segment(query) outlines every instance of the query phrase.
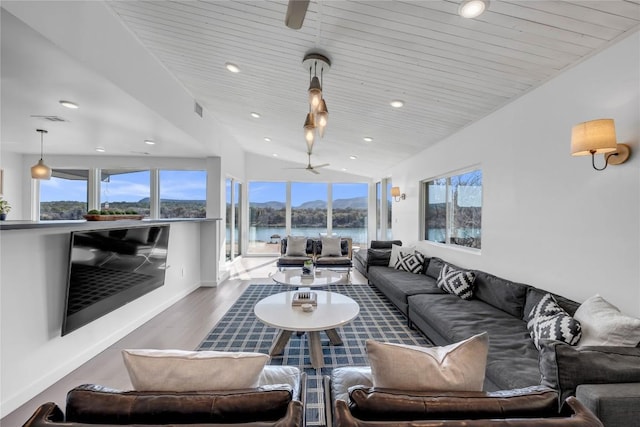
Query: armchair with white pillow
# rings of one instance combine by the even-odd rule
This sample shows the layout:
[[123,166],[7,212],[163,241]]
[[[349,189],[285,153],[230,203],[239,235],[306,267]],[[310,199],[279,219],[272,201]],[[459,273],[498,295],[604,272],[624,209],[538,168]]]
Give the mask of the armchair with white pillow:
[[68,427],[93,427],[118,425],[155,426],[177,425],[218,426],[305,427],[306,375],[296,367],[266,365],[269,359],[268,355],[257,353],[167,350],[123,350],[123,357],[133,385],[133,390],[123,391],[93,384],[82,385],[71,390],[67,396],[65,413],[53,402],[42,404],[23,427],[63,426]]

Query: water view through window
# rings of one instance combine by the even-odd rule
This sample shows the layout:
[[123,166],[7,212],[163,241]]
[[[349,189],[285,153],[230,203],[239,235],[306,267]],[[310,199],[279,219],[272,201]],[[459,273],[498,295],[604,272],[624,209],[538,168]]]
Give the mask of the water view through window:
[[[248,192],[249,212],[248,253],[257,254],[280,254],[280,240],[290,234],[317,238],[331,233],[332,235],[352,238],[354,246],[367,246],[368,187],[367,183],[344,184],[310,183],[296,182],[290,183],[291,194],[290,207],[290,232],[287,231],[287,182],[270,182],[254,181],[249,183]],[[331,190],[331,203],[327,202]]]

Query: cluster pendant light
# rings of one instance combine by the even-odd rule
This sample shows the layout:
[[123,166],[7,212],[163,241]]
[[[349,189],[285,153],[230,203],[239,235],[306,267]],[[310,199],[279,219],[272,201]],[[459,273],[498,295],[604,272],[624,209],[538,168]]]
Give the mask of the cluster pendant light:
[[37,164],[31,167],[31,175],[33,179],[48,180],[51,178],[52,172],[51,168],[44,164],[43,159],[43,134],[48,132],[47,130],[37,129],[36,131],[40,133],[41,137],[41,155],[40,159]]
[[309,70],[310,83],[308,91],[309,112],[307,113],[304,125],[304,134],[307,145],[308,153],[311,153],[315,139],[316,133],[322,138],[325,132],[326,126],[328,122],[328,111],[326,103],[323,96],[323,73],[329,71],[331,64],[329,59],[323,55],[316,53],[310,53],[305,56],[303,60],[303,66]]

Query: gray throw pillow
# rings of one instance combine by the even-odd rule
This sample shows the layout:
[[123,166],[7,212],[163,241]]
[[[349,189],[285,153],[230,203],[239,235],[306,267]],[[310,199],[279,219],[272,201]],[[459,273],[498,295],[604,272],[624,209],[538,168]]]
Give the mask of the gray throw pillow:
[[306,250],[307,238],[303,236],[287,236],[287,243],[286,256],[306,256]]

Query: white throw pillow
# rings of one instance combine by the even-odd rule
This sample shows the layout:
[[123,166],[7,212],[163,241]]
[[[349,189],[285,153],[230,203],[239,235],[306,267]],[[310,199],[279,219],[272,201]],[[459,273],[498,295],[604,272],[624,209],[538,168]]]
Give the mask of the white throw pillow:
[[415,253],[415,246],[401,246],[392,244],[390,257],[388,267],[395,268],[397,262],[401,251],[405,254],[411,254]]
[[608,302],[599,295],[596,294],[585,301],[575,312],[574,318],[579,321],[582,327],[582,337],[578,345],[579,347],[588,346],[620,346],[635,347],[640,341],[640,319],[629,316],[621,313],[619,309]]
[[270,360],[269,355],[260,353],[208,351],[159,350],[145,349],[138,350],[123,350],[122,355],[134,389],[138,391],[202,391],[243,389],[256,387],[265,364]]
[[424,347],[378,342],[371,340],[366,341],[368,357],[371,368],[374,387],[391,388],[400,390],[423,391],[482,391],[485,375],[488,347],[488,337],[486,333],[482,333],[460,342],[441,347]]
[[301,236],[287,236],[287,241],[286,256],[306,256],[307,237]]
[[322,250],[320,256],[342,256],[341,241],[341,237],[321,237],[322,246]]

